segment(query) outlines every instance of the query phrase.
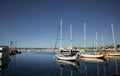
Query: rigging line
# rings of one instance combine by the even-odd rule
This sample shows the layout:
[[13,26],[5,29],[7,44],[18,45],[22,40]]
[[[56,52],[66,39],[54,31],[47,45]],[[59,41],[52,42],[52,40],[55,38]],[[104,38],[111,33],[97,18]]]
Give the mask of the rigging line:
[[114,28],[120,38],[120,31],[116,29],[118,28],[114,26]]

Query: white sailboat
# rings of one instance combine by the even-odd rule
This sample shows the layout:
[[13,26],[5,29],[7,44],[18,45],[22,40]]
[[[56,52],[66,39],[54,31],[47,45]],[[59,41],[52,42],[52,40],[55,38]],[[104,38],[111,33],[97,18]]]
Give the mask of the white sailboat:
[[113,24],[111,22],[112,34],[113,42],[114,44],[114,49],[110,51],[109,55],[112,56],[120,56],[120,52],[118,52],[116,48],[115,47],[116,47],[114,35],[114,31]]
[[72,56],[70,55],[57,54],[57,56],[56,54],[57,59],[64,60],[71,60],[72,61],[77,60],[78,56],[77,58],[77,55]]
[[94,53],[83,53],[82,52],[81,57],[92,58],[103,58],[105,56],[103,54],[99,54],[92,52]]
[[[77,53],[76,55],[71,55],[71,53],[68,51],[68,53],[66,54],[61,53],[61,51],[64,51],[64,49],[62,48],[62,19],[61,19],[61,24],[60,24],[60,49],[59,50],[60,50],[60,52],[56,54],[56,57],[57,59],[61,59],[61,60],[76,60],[78,57]],[[72,29],[72,26],[70,25],[70,29]],[[72,43],[71,46],[72,46]],[[72,31],[72,30],[71,30]],[[71,33],[72,33],[72,32]],[[71,36],[72,37],[72,36]]]
[[[82,57],[91,58],[103,58],[104,56],[105,55],[99,52],[97,52],[93,50],[87,50],[86,47],[86,23],[84,21],[84,52],[82,52],[80,56]],[[97,32],[96,34],[96,48],[97,46]]]

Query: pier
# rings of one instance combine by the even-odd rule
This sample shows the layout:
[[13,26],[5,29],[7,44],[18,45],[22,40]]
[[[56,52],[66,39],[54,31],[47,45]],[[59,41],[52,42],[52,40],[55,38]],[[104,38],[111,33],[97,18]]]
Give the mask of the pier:
[[41,51],[42,50],[51,51],[58,50],[58,48],[13,48],[15,49],[11,48],[10,47],[10,51],[13,52],[18,52],[22,51],[20,52],[25,51],[29,51],[40,50]]

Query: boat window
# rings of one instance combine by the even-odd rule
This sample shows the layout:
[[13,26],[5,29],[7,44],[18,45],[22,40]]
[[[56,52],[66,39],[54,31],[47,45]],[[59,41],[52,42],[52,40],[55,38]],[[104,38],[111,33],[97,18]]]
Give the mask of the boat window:
[[4,49],[0,47],[0,50]]
[[4,48],[4,52],[7,52],[9,50],[6,48]]

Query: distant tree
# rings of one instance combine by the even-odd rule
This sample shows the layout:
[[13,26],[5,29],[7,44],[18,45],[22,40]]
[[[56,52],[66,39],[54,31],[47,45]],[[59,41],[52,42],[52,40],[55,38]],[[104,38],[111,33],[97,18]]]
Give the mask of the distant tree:
[[117,48],[120,48],[120,44],[119,45],[118,43]]
[[77,47],[72,47],[75,49],[77,49]]

